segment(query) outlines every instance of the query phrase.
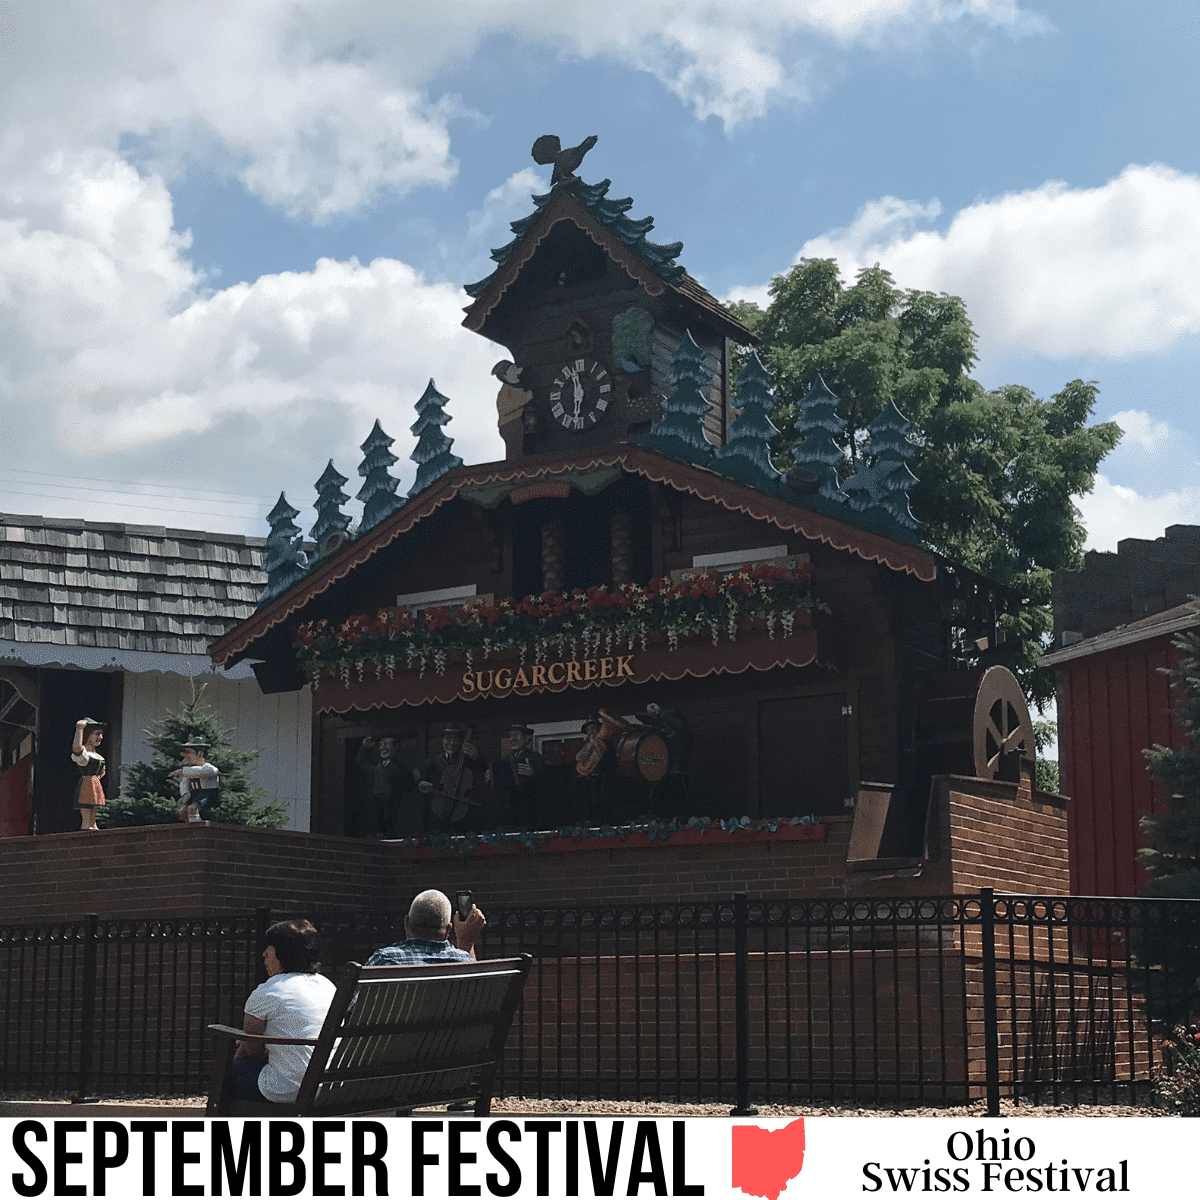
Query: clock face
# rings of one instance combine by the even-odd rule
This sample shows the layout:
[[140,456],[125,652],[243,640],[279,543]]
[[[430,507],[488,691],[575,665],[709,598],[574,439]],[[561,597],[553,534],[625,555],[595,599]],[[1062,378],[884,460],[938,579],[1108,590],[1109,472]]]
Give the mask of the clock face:
[[567,431],[581,432],[595,427],[605,413],[612,397],[612,378],[606,369],[595,360],[579,357],[564,365],[551,384],[549,399],[551,407],[551,417]]

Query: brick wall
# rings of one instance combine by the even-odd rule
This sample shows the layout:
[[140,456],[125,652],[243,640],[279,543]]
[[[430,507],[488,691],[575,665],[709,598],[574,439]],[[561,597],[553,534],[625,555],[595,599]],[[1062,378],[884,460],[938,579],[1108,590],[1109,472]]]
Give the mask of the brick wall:
[[946,776],[936,781],[944,854],[948,857],[953,893],[969,893],[986,886],[1001,892],[1064,895],[1070,892],[1066,807],[1063,799],[1029,791],[1027,784],[1010,784]]
[[[909,1098],[966,1100],[969,1089],[965,977],[961,955],[885,949],[878,955],[823,948],[813,953],[749,954],[750,1008],[749,1070],[756,1098],[855,1097],[859,1100]],[[509,1093],[532,1096],[589,1095],[617,1098],[678,1095],[682,1100],[730,1095],[736,1076],[734,1028],[734,955],[705,955],[701,972],[687,958],[681,971],[673,959],[595,957],[560,963],[547,957],[536,961],[526,1000],[508,1044],[504,1084]]]
[[191,826],[176,824],[0,840],[0,910],[10,922],[69,919],[92,912],[105,916],[209,915],[263,906],[293,910],[315,905],[350,908],[382,907],[396,872],[392,854],[379,843],[279,830],[213,825]]
[[625,838],[553,839],[531,853],[523,848],[431,851],[338,836],[218,825],[169,825],[0,840],[0,910],[10,922],[70,919],[93,911],[103,916],[209,915],[267,907],[277,911],[348,909],[402,911],[418,890],[472,888],[482,906],[549,907],[569,904],[644,903],[725,899],[742,890],[755,898],[965,893],[988,885],[1002,892],[1069,895],[1065,808],[1061,802],[1018,785],[945,776],[935,781],[932,850],[919,875],[897,879],[892,872],[847,874],[844,866],[852,819],[832,816],[815,825],[781,827],[775,834],[678,833],[650,844],[643,833]]
[[64,920],[94,912],[102,916],[213,915],[265,906],[277,911],[300,912],[311,909],[403,910],[417,890],[436,886],[452,894],[459,886],[473,889],[481,905],[544,906],[612,901],[626,903],[722,899],[742,890],[756,897],[841,895],[850,819],[832,818],[822,825],[784,827],[775,834],[681,833],[650,845],[643,834],[625,839],[557,840],[532,853],[522,848],[497,852],[482,848],[473,853],[412,851],[393,844],[290,831],[215,825],[167,825],[0,840],[0,910],[9,922]]

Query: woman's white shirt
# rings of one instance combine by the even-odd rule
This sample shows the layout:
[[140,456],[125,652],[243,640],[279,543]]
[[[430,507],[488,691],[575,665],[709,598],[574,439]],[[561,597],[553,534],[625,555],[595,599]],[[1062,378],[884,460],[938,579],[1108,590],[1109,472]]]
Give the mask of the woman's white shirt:
[[[322,974],[285,972],[271,977],[252,992],[244,1006],[245,1013],[266,1022],[264,1033],[268,1036],[314,1038],[318,1035],[336,991],[335,985]],[[268,1045],[268,1062],[257,1079],[264,1098],[285,1104],[294,1101],[312,1053],[312,1046]]]

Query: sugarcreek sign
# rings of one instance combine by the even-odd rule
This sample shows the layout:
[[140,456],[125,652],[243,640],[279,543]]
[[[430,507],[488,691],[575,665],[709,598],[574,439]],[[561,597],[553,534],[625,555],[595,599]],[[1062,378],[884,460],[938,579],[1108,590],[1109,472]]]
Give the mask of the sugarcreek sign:
[[672,649],[668,643],[652,643],[632,653],[569,658],[550,657],[542,663],[523,661],[511,650],[482,664],[447,663],[441,672],[431,665],[424,671],[396,669],[389,675],[378,662],[314,675],[315,700],[318,711],[343,713],[380,707],[392,708],[459,701],[483,701],[583,689],[620,686],[703,677],[715,673],[739,674],[749,669],[764,671],[786,666],[801,667],[819,660],[817,635],[811,625],[798,623],[789,635],[755,633],[739,637],[736,643],[695,638]]
[[557,691],[567,687],[585,687],[601,683],[618,684],[624,680],[636,680],[633,664],[635,655],[626,655],[564,660],[529,666],[507,667],[463,672],[459,694],[464,698],[503,697],[511,694],[525,695],[548,690]]

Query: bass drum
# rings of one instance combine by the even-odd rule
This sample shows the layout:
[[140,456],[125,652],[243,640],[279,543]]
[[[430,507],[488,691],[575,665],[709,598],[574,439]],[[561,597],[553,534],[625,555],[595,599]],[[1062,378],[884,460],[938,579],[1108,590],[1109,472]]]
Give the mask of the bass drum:
[[618,740],[616,753],[618,773],[631,782],[657,783],[665,776],[668,765],[668,749],[664,740],[659,734],[648,731],[628,733]]

